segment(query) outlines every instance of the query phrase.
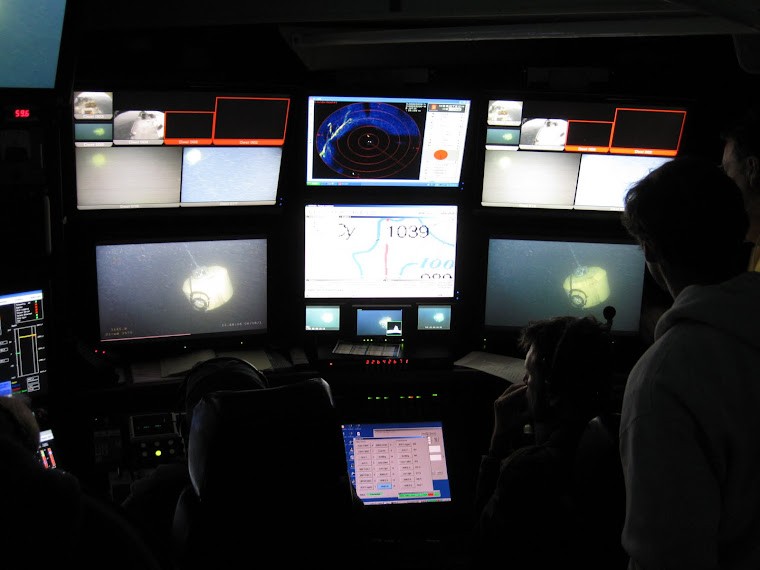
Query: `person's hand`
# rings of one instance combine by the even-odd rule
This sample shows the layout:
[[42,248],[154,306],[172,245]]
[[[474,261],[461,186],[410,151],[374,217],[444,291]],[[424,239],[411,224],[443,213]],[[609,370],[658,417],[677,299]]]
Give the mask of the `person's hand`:
[[507,457],[513,450],[513,441],[522,434],[522,429],[527,417],[528,407],[526,394],[527,386],[523,384],[513,384],[494,401],[494,426],[489,449],[489,455],[500,459]]

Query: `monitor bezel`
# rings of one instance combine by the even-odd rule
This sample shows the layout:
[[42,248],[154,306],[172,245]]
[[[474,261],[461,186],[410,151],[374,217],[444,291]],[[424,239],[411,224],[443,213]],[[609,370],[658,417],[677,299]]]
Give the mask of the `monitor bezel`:
[[[474,128],[473,111],[478,107],[475,95],[467,90],[462,89],[453,94],[448,90],[439,90],[433,93],[427,88],[411,89],[407,88],[391,90],[382,88],[357,91],[349,89],[335,90],[332,86],[328,88],[310,88],[305,98],[303,147],[305,152],[304,184],[308,193],[331,191],[345,192],[347,188],[355,193],[371,195],[402,190],[408,192],[420,192],[440,196],[448,193],[459,194],[468,174]],[[418,101],[455,103],[466,103],[468,116],[462,137],[462,149],[459,168],[458,181],[454,183],[426,184],[420,181],[405,180],[395,184],[387,179],[378,178],[356,179],[363,182],[348,182],[342,185],[339,178],[333,179],[313,177],[313,166],[311,158],[313,154],[312,142],[309,137],[317,128],[311,115],[312,103],[315,99],[340,99],[346,102],[411,102]],[[332,180],[332,183],[320,183]],[[339,94],[332,93],[340,90]]]
[[[610,219],[618,217],[621,210],[616,208],[598,207],[575,207],[575,194],[571,205],[522,205],[510,203],[483,205],[483,188],[488,128],[492,126],[487,123],[487,114],[490,100],[510,100],[528,102],[538,105],[554,105],[579,107],[602,106],[626,109],[631,108],[661,110],[683,112],[685,116],[680,135],[678,146],[673,157],[682,155],[689,152],[689,142],[688,131],[694,120],[695,101],[684,97],[672,98],[661,96],[646,97],[638,95],[609,93],[596,95],[561,92],[549,93],[542,91],[519,89],[512,90],[488,88],[482,94],[483,104],[480,108],[481,115],[471,120],[477,125],[478,135],[470,145],[478,154],[477,160],[478,170],[474,175],[480,183],[480,190],[472,196],[473,209],[498,212],[518,212],[523,211],[529,213],[566,214],[571,211],[573,216],[598,217]],[[517,149],[509,152],[544,152],[562,154],[586,154],[579,151],[560,151]],[[636,154],[624,153],[615,156],[637,156]]]
[[[168,215],[189,217],[196,215],[227,216],[232,211],[259,212],[266,213],[282,209],[285,197],[291,190],[286,191],[290,186],[288,165],[298,131],[296,116],[299,110],[295,104],[297,98],[292,89],[269,85],[255,85],[246,90],[187,86],[177,86],[153,88],[127,87],[116,82],[90,82],[69,85],[66,95],[67,104],[62,110],[62,123],[66,125],[63,142],[65,176],[69,181],[70,190],[64,193],[63,199],[65,210],[71,217],[84,220],[128,216]],[[177,201],[167,205],[151,204],[109,204],[80,207],[76,161],[75,126],[77,122],[73,114],[74,95],[80,92],[104,92],[128,94],[133,97],[151,97],[177,100],[199,98],[226,98],[230,97],[276,99],[288,99],[282,145],[245,145],[155,145],[156,148],[176,148],[180,149],[195,148],[281,148],[277,184],[274,199],[263,201],[237,201],[182,202],[181,185]],[[136,145],[140,148],[153,148],[153,145]],[[178,177],[182,176],[182,160]],[[129,145],[114,145],[121,148]]]
[[[631,236],[605,234],[595,235],[590,235],[586,232],[554,232],[548,231],[543,233],[529,232],[518,232],[492,231],[487,233],[483,247],[482,285],[480,293],[481,299],[479,321],[483,337],[515,337],[530,323],[525,323],[521,325],[495,325],[486,323],[486,301],[488,284],[487,280],[489,268],[489,249],[492,240],[532,241],[558,243],[577,243],[640,246]],[[639,309],[638,329],[634,330],[620,330],[615,328],[614,317],[610,334],[614,337],[625,339],[632,339],[640,336],[642,325],[641,321],[646,293],[648,271],[645,263],[643,269],[643,276]],[[600,318],[600,322],[606,322]]]
[[354,296],[306,296],[305,285],[306,285],[305,258],[303,262],[302,282],[303,288],[303,299],[306,304],[378,303],[383,304],[407,303],[417,301],[446,304],[453,304],[458,296],[458,284],[461,278],[461,273],[458,269],[460,252],[462,241],[462,225],[461,221],[463,208],[460,204],[448,202],[415,200],[405,203],[394,203],[351,200],[347,202],[321,201],[323,202],[307,201],[302,205],[303,218],[301,226],[304,246],[309,237],[305,230],[306,226],[305,215],[309,208],[324,207],[375,207],[379,208],[414,207],[420,208],[429,207],[456,208],[456,228],[454,250],[454,281],[451,295],[443,297],[432,297],[415,295],[386,297],[380,296],[364,297],[360,295]]
[[[105,238],[94,240],[92,250],[93,289],[96,301],[91,329],[96,345],[105,352],[131,356],[141,355],[152,356],[164,356],[202,348],[222,349],[243,348],[260,346],[273,334],[271,320],[273,302],[272,297],[273,276],[271,272],[273,255],[270,235],[266,233],[222,235],[217,234],[200,236],[157,235],[128,238]],[[134,338],[127,338],[116,341],[103,340],[102,335],[100,317],[101,300],[98,291],[98,281],[96,251],[99,246],[166,243],[242,241],[263,239],[266,246],[266,272],[267,296],[265,300],[266,308],[266,327],[262,329],[251,329],[226,332],[214,332]]]

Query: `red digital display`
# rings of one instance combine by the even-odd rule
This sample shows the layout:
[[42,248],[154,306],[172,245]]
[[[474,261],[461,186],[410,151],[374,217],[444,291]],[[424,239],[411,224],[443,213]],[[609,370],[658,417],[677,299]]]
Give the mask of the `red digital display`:
[[24,118],[28,118],[32,115],[30,109],[18,108],[17,107],[14,111],[14,117],[19,119]]

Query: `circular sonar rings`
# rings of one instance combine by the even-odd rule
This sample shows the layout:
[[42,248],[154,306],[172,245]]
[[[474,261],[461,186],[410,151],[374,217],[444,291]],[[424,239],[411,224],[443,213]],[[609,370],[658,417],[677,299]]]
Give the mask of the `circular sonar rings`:
[[387,103],[369,102],[371,103],[353,103],[336,110],[323,121],[316,133],[316,149],[323,162],[332,170],[345,177],[354,178],[386,178],[396,176],[410,166],[419,154],[421,146],[421,134],[418,126],[408,113],[395,106]]

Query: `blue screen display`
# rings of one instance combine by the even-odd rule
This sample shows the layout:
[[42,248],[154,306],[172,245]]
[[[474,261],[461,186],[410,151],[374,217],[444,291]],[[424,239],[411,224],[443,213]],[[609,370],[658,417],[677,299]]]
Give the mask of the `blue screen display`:
[[1,5],[0,24],[0,88],[26,88],[51,89],[55,87],[64,17],[66,4],[65,0],[50,0],[43,2],[34,2],[27,0],[4,0]]
[[402,331],[402,309],[357,309],[357,326],[356,331],[358,336],[394,336],[397,327],[399,329],[396,336],[400,335]]

